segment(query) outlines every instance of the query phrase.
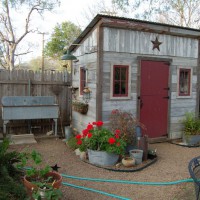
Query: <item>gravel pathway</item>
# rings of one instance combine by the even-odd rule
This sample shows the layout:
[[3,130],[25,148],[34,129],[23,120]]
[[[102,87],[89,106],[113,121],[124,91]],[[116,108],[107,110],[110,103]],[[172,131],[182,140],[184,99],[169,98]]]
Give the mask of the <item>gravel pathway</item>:
[[[9,149],[22,151],[26,148],[30,150],[34,149],[40,152],[43,156],[45,162],[50,165],[55,165],[56,163],[61,167],[58,172],[74,176],[96,178],[125,180],[153,182],[163,182],[172,181],[189,178],[188,165],[189,162],[192,158],[200,155],[200,148],[189,148],[167,143],[150,144],[150,148],[157,149],[158,158],[157,162],[145,169],[138,172],[115,172],[102,169],[81,161],[75,154],[62,140],[53,138],[55,139],[43,139],[37,140],[38,144],[28,145],[12,145]],[[186,183],[177,185],[163,186],[154,186],[134,185],[114,183],[104,183],[84,181],[63,178],[63,181],[81,186],[88,187],[128,198],[134,200],[191,200],[195,199],[192,183]],[[117,199],[110,197],[104,195],[67,186],[62,186],[61,189],[64,195],[63,199],[70,200],[100,200]]]

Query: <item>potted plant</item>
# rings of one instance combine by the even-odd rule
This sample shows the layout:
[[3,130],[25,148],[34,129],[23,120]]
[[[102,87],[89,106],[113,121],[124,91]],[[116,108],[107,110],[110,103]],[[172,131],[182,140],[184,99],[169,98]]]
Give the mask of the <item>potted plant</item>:
[[73,110],[78,112],[82,114],[87,114],[88,110],[88,104],[80,101],[75,100],[77,101],[74,101],[72,102]]
[[196,114],[194,113],[186,113],[184,119],[182,121],[184,127],[183,132],[183,142],[189,145],[194,145],[200,142],[200,119],[194,115]]
[[126,151],[128,154],[130,150],[136,148],[137,146],[137,137],[141,137],[141,135],[137,135],[136,132],[140,132],[136,130],[144,129],[142,130],[146,131],[146,129],[145,125],[140,122],[134,117],[132,113],[124,111],[118,109],[114,109],[111,113],[109,118],[110,126],[111,130],[114,131],[117,129],[120,129],[121,131],[121,137],[125,139],[127,143]]
[[127,157],[122,158],[122,164],[126,167],[131,167],[135,165],[136,163],[135,158],[129,157],[125,156]]
[[21,153],[21,161],[22,161],[21,165],[18,166],[21,167],[25,167],[28,161],[32,164],[32,167],[27,169],[26,171],[26,175],[24,177],[24,184],[26,188],[29,195],[35,200],[35,199],[40,200],[38,199],[58,200],[62,195],[61,190],[60,192],[59,188],[61,185],[62,181],[62,177],[59,173],[50,170],[50,166],[47,165],[43,167],[42,162],[42,155],[34,150],[30,153]]
[[124,154],[125,152],[126,141],[121,137],[121,132],[117,128],[114,133],[108,129],[103,127],[103,122],[101,121],[97,121],[87,125],[87,128],[83,130],[81,134],[76,135],[77,143],[79,146],[80,151],[87,151],[88,153],[89,161],[90,163],[103,166],[108,165],[114,165],[118,160],[120,155]]
[[37,199],[37,200],[41,199],[54,200],[58,200],[62,197],[62,193],[59,189],[55,189],[53,185],[52,187],[52,184],[49,184],[51,177],[48,177],[46,181],[44,182],[37,182],[33,183],[36,184],[38,188],[33,190],[32,195],[32,196],[34,200]]

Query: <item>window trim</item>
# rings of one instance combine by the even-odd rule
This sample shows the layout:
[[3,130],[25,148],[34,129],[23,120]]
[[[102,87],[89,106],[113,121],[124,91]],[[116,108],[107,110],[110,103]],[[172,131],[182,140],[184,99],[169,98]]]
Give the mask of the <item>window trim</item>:
[[[125,99],[130,99],[131,97],[131,68],[130,64],[120,63],[116,64],[111,64],[111,70],[110,85],[110,99],[120,99],[118,100]],[[126,82],[128,88],[127,95],[125,96],[114,96],[113,91],[114,87],[113,89],[114,85],[114,66],[127,66],[128,72],[127,72],[128,74],[127,75],[128,79],[127,84]]]
[[87,69],[84,67],[80,67],[79,70],[79,79],[80,77],[79,82],[79,89],[80,87],[79,92],[79,96],[83,96],[83,89],[85,89],[81,87],[83,87],[82,84],[82,70],[85,70],[85,87],[87,84]]
[[[192,96],[192,83],[193,69],[190,67],[183,67],[181,66],[177,68],[177,79],[178,77],[177,82],[177,98],[191,98]],[[179,84],[180,78],[180,74],[181,70],[189,71],[189,85],[188,83],[189,89],[189,94],[180,94],[180,90],[178,89],[180,89],[179,85],[181,84]]]

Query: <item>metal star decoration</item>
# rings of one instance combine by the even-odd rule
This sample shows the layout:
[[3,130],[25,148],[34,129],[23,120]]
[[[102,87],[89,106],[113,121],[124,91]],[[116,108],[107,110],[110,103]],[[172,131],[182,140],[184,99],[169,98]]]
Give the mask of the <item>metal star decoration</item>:
[[52,170],[58,172],[59,167],[60,168],[62,167],[60,167],[56,164],[53,166],[51,166]]
[[153,44],[153,46],[152,50],[156,49],[157,48],[160,52],[160,48],[159,47],[162,43],[163,42],[159,42],[157,36],[154,42],[153,40],[151,41]]

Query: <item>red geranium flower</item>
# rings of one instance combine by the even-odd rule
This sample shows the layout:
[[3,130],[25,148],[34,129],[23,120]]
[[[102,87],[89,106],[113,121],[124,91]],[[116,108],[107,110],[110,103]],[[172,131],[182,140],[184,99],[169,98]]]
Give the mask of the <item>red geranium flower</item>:
[[77,136],[76,134],[76,139],[80,139],[81,137],[81,135],[79,133]]
[[118,109],[114,109],[114,111],[113,109],[111,113],[114,114],[116,114],[120,111]]
[[114,144],[116,140],[114,139],[116,138],[109,138],[109,142],[108,140],[109,144]]
[[89,123],[87,127],[88,130],[92,130],[94,128],[92,124]]
[[118,143],[115,145],[120,146],[120,142],[116,142]]
[[79,139],[77,142],[78,145],[81,145],[82,143],[81,139],[80,141]]
[[101,121],[97,121],[96,123],[96,127],[97,125],[98,127],[103,125],[103,122]]
[[86,136],[88,134],[89,130],[88,129],[84,129],[82,132],[83,136]]
[[92,136],[92,133],[88,133],[87,136],[89,138],[93,137]]
[[116,130],[115,131],[116,134],[120,134],[120,130],[118,129]]
[[119,139],[120,135],[119,137],[119,134],[115,134],[115,138]]
[[93,125],[96,125],[96,122],[92,122]]

